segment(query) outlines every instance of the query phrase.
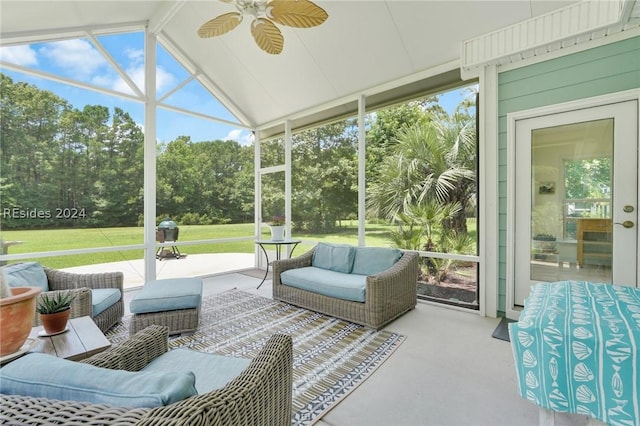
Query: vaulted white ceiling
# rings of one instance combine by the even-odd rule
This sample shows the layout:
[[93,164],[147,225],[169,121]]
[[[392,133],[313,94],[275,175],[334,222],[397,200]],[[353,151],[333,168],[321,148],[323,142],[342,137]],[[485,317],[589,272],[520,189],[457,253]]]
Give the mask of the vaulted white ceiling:
[[281,27],[284,37],[284,51],[279,55],[269,55],[258,48],[251,37],[248,18],[230,33],[212,39],[200,39],[196,32],[200,25],[217,15],[235,10],[232,4],[215,0],[39,1],[4,0],[0,4],[2,45],[84,36],[88,32],[99,34],[147,25],[166,49],[170,52],[211,91],[242,122],[251,128],[266,129],[280,126],[286,118],[304,125],[304,118],[325,111],[326,116],[337,116],[352,109],[359,96],[364,95],[385,103],[385,92],[395,91],[402,96],[402,86],[413,92],[434,90],[460,81],[460,59],[463,42],[569,5],[576,1],[522,0],[443,0],[346,0],[316,1],[330,16],[320,27],[304,29]]

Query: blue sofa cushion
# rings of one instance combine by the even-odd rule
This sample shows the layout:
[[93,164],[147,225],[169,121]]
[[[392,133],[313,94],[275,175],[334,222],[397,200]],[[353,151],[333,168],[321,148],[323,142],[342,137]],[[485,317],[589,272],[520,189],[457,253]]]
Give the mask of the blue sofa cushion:
[[293,269],[282,272],[280,277],[282,284],[313,292],[331,297],[358,302],[365,302],[366,292],[366,276],[354,274],[347,274],[311,266],[307,267]]
[[312,266],[328,270],[345,273],[351,273],[353,262],[355,255],[355,247],[349,245],[339,244],[319,243],[315,249],[312,258]]
[[127,407],[153,407],[171,404],[197,394],[195,386],[195,375],[191,372],[130,372],[122,370],[113,370],[67,360],[50,355],[38,353],[30,353],[8,364],[0,369],[0,393],[21,395],[61,400],[81,401]]
[[42,266],[36,262],[27,262],[23,263],[20,263],[8,265],[3,268],[5,272],[10,287],[40,287],[43,292],[49,291],[48,279]]
[[147,282],[142,289],[133,298],[130,303],[130,311],[136,314],[195,308],[200,306],[202,297],[202,280],[198,278],[179,278],[175,279],[166,279],[151,281]]
[[119,301],[121,297],[121,293],[119,289],[115,288],[109,288],[105,289],[91,289],[92,297],[92,311],[93,317],[98,315]]
[[357,247],[355,253],[354,263],[351,273],[363,275],[374,275],[385,271],[389,269],[402,257],[402,253],[399,249],[380,247]]
[[251,360],[249,359],[206,353],[183,348],[178,348],[171,350],[155,359],[145,367],[142,371],[150,371],[161,372],[165,371],[186,372],[193,372],[196,377],[196,388],[199,394],[203,394],[223,387],[247,368]]

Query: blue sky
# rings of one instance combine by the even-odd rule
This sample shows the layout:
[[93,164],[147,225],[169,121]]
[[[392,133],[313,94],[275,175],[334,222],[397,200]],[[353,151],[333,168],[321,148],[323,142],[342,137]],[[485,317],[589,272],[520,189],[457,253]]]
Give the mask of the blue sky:
[[[124,93],[133,94],[131,89],[99,51],[85,38],[65,41],[0,48],[0,57],[3,61]],[[251,143],[251,133],[246,129],[214,122],[159,108],[157,120],[157,140],[167,142],[184,135],[190,136],[193,141],[224,139],[233,139],[244,145]],[[141,126],[144,121],[144,111],[142,103],[61,83],[33,75],[1,69],[15,81],[23,81],[55,93],[80,110],[86,105],[102,105],[112,108],[119,107],[128,112]],[[99,36],[98,40],[137,86],[144,90],[144,35],[140,32],[135,33]],[[224,119],[233,122],[238,122],[226,109],[197,82],[193,81],[163,101],[171,105]],[[187,79],[188,74],[162,47],[158,45],[157,78],[157,90],[160,97]],[[440,104],[451,113],[462,99],[460,90],[440,95]]]

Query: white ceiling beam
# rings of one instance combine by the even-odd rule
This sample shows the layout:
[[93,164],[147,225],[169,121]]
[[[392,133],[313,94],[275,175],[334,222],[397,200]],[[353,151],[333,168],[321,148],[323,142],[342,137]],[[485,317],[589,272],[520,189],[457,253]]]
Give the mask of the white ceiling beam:
[[24,31],[5,33],[0,33],[0,46],[4,47],[8,46],[25,44],[43,42],[51,42],[79,38],[85,37],[88,32],[99,35],[111,34],[125,32],[143,31],[147,22],[132,22],[115,25],[98,25],[75,27],[70,27],[55,29],[47,29]]
[[54,81],[89,90],[138,102],[144,102],[144,98],[137,96],[120,92],[114,90],[83,82],[46,72],[41,71],[10,63],[0,61],[0,68],[2,68],[30,75],[41,77]]
[[120,76],[136,95],[142,98],[144,97],[144,94],[136,84],[115,60],[112,56],[104,47],[94,35],[90,33],[87,33],[86,36],[92,44],[105,58]]
[[250,130],[254,130],[252,128],[243,124],[227,120],[209,115],[178,107],[174,106],[164,103],[158,103],[157,106],[170,111],[176,112],[211,121],[230,126],[236,128],[241,128]]
[[625,22],[629,21],[634,15],[635,11],[640,11],[640,1],[634,0],[621,0],[623,1],[621,13],[620,12],[621,17],[620,21]]
[[194,65],[187,54],[164,32],[158,36],[158,40],[168,53],[172,55],[186,70],[192,74],[197,75],[197,79],[210,93],[214,97],[243,124],[249,127],[253,127],[253,124],[244,113],[218,85],[208,78],[204,72]]
[[151,33],[155,35],[159,35],[167,23],[169,23],[185,4],[187,0],[175,0],[174,2],[170,2],[164,3],[162,7],[154,16],[150,18],[148,28]]
[[194,73],[186,78],[186,79],[172,89],[166,92],[163,96],[158,99],[158,102],[161,102],[165,100],[173,94],[178,91],[184,87],[189,83],[195,79],[196,79],[199,74],[200,73]]

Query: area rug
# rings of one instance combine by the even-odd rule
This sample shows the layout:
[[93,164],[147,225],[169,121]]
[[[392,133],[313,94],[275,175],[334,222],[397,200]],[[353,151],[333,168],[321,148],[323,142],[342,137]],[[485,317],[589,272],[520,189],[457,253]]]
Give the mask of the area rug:
[[[376,331],[348,322],[234,289],[203,298],[198,331],[191,335],[170,338],[170,348],[184,347],[196,350],[224,355],[249,358],[254,357],[273,333],[283,333],[291,335],[293,342],[293,425],[312,425],[375,371],[398,347],[405,340],[405,336],[385,331]],[[106,336],[114,344],[127,339],[130,317],[125,317],[121,323],[107,332]]]

